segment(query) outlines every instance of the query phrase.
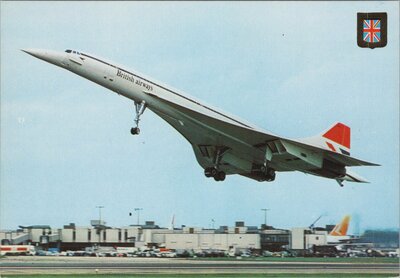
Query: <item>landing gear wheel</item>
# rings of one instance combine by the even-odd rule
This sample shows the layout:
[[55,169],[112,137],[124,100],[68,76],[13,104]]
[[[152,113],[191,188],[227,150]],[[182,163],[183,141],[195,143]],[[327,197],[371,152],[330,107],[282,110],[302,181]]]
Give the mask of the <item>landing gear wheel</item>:
[[225,180],[226,175],[225,172],[221,171],[219,171],[214,167],[207,167],[209,168],[205,168],[204,172],[205,176],[209,178],[209,177],[213,177],[215,181],[221,181]]
[[275,180],[276,174],[274,169],[270,168],[268,169],[267,170],[265,177],[266,175],[266,181],[270,182]]
[[269,182],[270,182],[274,181],[276,176],[276,175],[274,171],[272,175],[268,175],[267,180]]
[[134,127],[133,129],[132,127],[130,131],[132,135],[138,135],[140,133],[140,129],[138,127]]
[[217,181],[224,181],[226,176],[225,172],[221,171],[218,171],[214,177],[214,180]]
[[204,171],[205,176],[208,178],[213,176],[211,171],[212,171],[213,168],[206,168]]
[[219,180],[220,181],[224,181],[226,176],[225,172],[221,171],[219,171],[217,175]]
[[271,168],[268,168],[267,171],[267,175],[273,177],[271,176],[275,176],[275,170]]
[[215,177],[218,173],[217,169],[213,167],[207,167],[209,168],[205,168],[204,173],[206,177]]

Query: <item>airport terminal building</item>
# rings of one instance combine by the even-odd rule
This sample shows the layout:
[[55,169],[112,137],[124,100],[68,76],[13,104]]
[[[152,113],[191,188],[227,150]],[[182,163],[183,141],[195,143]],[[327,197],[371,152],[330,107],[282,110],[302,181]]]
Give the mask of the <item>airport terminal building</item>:
[[125,247],[157,247],[162,246],[169,249],[192,250],[218,250],[227,251],[233,248],[237,249],[266,250],[279,251],[289,244],[289,239],[290,231],[286,230],[276,229],[270,226],[266,227],[263,224],[260,230],[257,226],[245,226],[244,222],[240,221],[236,222],[234,227],[222,226],[217,229],[207,229],[199,227],[161,228],[152,221],[146,221],[144,225],[133,225],[119,228],[109,227],[103,222],[95,221],[91,221],[92,225],[87,227],[79,227],[71,223],[59,229],[54,229],[49,226],[44,225],[20,226],[20,229],[13,231],[0,231],[0,239],[2,245],[24,244],[30,244],[44,248],[56,248],[61,251],[72,250],[81,250],[87,247],[100,246]]
[[[21,226],[19,230],[7,231],[0,231],[1,245],[14,245],[29,244],[44,250],[55,248],[60,251],[76,251],[91,247],[141,247],[156,248],[163,247],[168,249],[197,251],[212,250],[226,251],[239,250],[250,250],[261,253],[265,251],[277,252],[285,250],[292,250],[300,254],[305,254],[315,246],[326,246],[330,244],[328,240],[330,231],[335,227],[330,224],[324,228],[292,228],[291,230],[279,229],[263,225],[260,228],[256,226],[246,226],[243,221],[237,221],[234,227],[222,226],[217,229],[208,229],[197,227],[164,228],[157,225],[152,221],[146,221],[144,225],[133,225],[117,228],[107,226],[105,222],[93,219],[91,226],[83,227],[76,226],[73,222],[61,228],[55,229],[45,225]],[[378,247],[399,248],[398,233],[394,233],[388,240],[373,243]],[[385,232],[385,236],[390,235]],[[368,238],[368,243],[372,241]]]

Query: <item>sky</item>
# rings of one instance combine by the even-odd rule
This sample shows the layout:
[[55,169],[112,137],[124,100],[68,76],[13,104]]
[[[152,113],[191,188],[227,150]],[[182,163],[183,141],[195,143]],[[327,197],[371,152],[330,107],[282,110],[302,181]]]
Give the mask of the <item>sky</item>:
[[[268,208],[267,224],[278,228],[307,227],[322,214],[316,225],[337,224],[346,213],[353,216],[349,232],[358,233],[366,229],[399,229],[399,2],[391,2],[154,2],[1,2],[1,118],[0,229],[15,229],[20,225],[45,224],[57,228],[72,222],[79,226],[88,226],[91,219],[99,219],[97,206],[103,206],[102,216],[109,226],[118,227],[137,223],[134,208],[142,208],[140,222],[151,220],[166,228],[175,214],[175,225],[211,227],[213,218],[216,226],[232,225],[239,220],[254,226],[264,223],[264,208]],[[318,134],[336,122],[343,122],[352,128],[352,156],[383,165],[379,167],[356,167],[351,169],[369,180],[369,184],[347,183],[342,189],[335,181],[297,172],[279,173],[273,183],[259,182],[236,175],[227,177],[223,183],[207,179],[197,162],[190,144],[175,130],[151,111],[146,111],[142,118],[140,135],[133,137],[130,133],[134,117],[133,102],[78,76],[23,53],[22,48],[37,48],[57,50],[74,49],[94,54],[143,73],[274,133],[289,138],[302,138]],[[388,16],[388,45],[383,48],[370,49],[358,47],[356,30],[357,12],[386,12]]]

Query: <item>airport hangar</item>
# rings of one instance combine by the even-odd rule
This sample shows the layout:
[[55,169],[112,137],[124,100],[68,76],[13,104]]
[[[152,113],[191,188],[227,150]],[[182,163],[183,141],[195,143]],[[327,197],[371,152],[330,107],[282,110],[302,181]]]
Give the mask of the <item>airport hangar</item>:
[[100,246],[125,247],[163,247],[178,250],[215,250],[228,251],[234,249],[247,249],[273,252],[288,249],[304,252],[316,245],[326,245],[328,233],[333,229],[335,225],[328,225],[324,228],[313,229],[305,228],[295,228],[291,230],[277,229],[271,226],[261,225],[261,229],[256,226],[245,226],[244,221],[237,221],[234,227],[222,226],[217,229],[207,229],[199,227],[161,228],[152,221],[146,221],[144,225],[134,225],[118,228],[108,227],[104,221],[94,220],[89,227],[77,227],[73,222],[60,229],[53,229],[47,225],[20,226],[20,229],[13,231],[0,231],[1,245],[31,244],[45,250],[49,248],[56,248],[62,251],[73,250],[81,250],[87,247]]

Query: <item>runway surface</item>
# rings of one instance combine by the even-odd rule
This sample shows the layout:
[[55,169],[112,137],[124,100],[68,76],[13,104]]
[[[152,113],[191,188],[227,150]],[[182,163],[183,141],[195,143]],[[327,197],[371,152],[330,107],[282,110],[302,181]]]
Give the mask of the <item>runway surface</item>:
[[134,258],[97,258],[75,257],[15,257],[0,260],[0,274],[59,274],[82,273],[108,273],[112,274],[123,273],[163,273],[167,274],[176,273],[184,274],[197,273],[212,273],[216,274],[221,273],[317,273],[354,273],[367,274],[371,273],[380,274],[385,273],[398,275],[399,271],[399,263],[353,263],[339,262],[335,263],[315,262],[295,262],[285,261],[281,262],[261,261],[246,261],[236,260],[222,261],[176,259]]

